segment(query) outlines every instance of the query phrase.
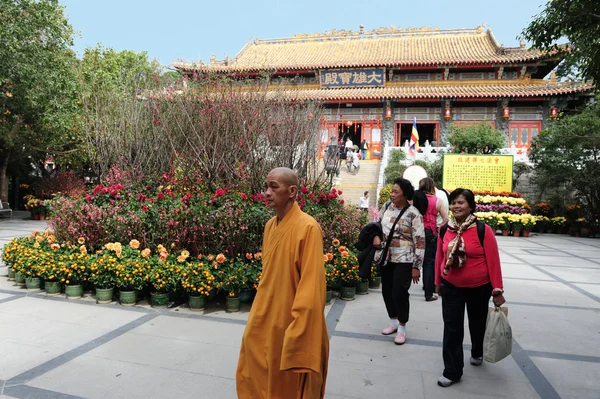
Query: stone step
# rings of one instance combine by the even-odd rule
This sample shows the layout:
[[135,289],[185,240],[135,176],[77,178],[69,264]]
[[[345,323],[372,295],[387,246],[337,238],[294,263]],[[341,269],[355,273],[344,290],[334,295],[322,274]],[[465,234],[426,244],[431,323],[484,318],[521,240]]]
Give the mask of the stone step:
[[377,187],[379,176],[380,161],[361,161],[360,168],[357,174],[352,174],[348,172],[344,162],[336,188],[341,189],[343,193],[342,196],[346,204],[357,206],[360,198],[364,195],[364,191],[369,191],[369,206],[375,206]]

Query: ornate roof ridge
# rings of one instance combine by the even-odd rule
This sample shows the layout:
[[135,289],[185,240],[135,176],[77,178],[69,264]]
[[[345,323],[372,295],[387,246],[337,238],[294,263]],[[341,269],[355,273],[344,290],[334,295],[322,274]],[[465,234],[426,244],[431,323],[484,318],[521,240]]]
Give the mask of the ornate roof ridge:
[[[263,44],[290,43],[298,42],[313,41],[348,40],[356,40],[373,39],[389,37],[401,37],[435,35],[481,35],[487,26],[483,24],[475,28],[441,29],[437,27],[422,27],[418,28],[414,27],[403,28],[399,28],[395,26],[386,27],[382,27],[370,30],[365,30],[361,24],[359,31],[333,29],[324,33],[300,34],[285,38],[259,39],[258,38],[253,41],[254,45]],[[491,28],[487,30],[491,33]]]

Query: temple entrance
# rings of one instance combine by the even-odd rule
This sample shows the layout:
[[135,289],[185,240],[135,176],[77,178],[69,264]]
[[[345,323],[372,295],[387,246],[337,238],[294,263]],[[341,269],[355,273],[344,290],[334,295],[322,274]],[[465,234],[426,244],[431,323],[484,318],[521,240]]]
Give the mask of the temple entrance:
[[[438,123],[421,123],[417,122],[417,129],[419,136],[419,145],[420,147],[424,146],[426,141],[429,141],[430,145],[435,146],[439,140],[437,139],[438,133]],[[407,139],[410,143],[410,137],[412,130],[413,123],[397,123],[395,135],[394,146],[403,146]]]
[[338,142],[342,139],[344,143],[349,137],[353,144],[358,146],[362,139],[362,123],[355,123],[351,121],[346,122],[338,124]]

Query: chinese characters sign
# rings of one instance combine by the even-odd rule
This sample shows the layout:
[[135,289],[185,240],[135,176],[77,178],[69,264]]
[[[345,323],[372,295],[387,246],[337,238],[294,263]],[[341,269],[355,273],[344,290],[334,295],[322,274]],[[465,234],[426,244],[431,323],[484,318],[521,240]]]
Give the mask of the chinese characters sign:
[[513,165],[513,156],[503,155],[450,154],[445,154],[443,161],[443,188],[451,191],[459,187],[474,190],[483,191],[508,192],[512,191]]
[[385,80],[385,68],[366,68],[364,69],[325,70],[320,71],[320,82],[322,88],[364,87],[380,87],[384,86]]

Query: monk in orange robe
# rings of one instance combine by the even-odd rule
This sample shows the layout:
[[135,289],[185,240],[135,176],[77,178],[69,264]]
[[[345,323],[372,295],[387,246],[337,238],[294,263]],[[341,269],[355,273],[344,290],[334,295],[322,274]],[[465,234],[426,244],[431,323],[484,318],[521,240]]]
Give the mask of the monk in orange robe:
[[326,285],[324,268],[322,231],[315,219],[303,212],[295,202],[298,189],[298,177],[292,170],[285,168],[276,168],[268,174],[264,193],[267,203],[277,214],[267,222],[264,232],[262,254],[263,270],[256,297],[253,303],[242,341],[236,376],[237,394],[240,399],[291,399],[295,398],[316,399],[324,397],[329,351],[329,340],[324,315]]

